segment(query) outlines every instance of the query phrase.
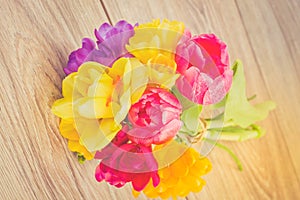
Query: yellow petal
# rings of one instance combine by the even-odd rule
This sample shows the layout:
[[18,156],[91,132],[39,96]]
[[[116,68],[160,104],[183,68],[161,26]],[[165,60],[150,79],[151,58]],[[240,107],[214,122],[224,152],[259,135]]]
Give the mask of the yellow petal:
[[107,138],[111,138],[112,139],[120,129],[121,127],[121,125],[115,122],[114,118],[110,118],[106,119],[102,119],[100,125],[100,130],[104,133],[105,133]]
[[128,58],[121,58],[117,60],[116,60],[112,66],[108,71],[108,75],[112,77],[112,79],[116,82],[123,76],[125,68],[126,65],[129,60]]
[[170,189],[167,190],[161,193],[159,193],[159,196],[163,199],[168,199],[171,195],[172,193]]
[[147,85],[148,80],[147,75],[147,70],[146,66],[134,58],[121,58],[117,60],[109,71],[109,75],[114,79],[115,88],[112,95],[112,99],[113,111],[115,118],[115,122],[120,122],[125,119],[132,104],[136,103],[140,98],[144,92]]
[[150,193],[145,192],[145,195],[149,197],[150,198],[156,198],[160,195],[155,191],[151,192],[148,192]]
[[57,116],[64,119],[72,118],[74,117],[73,110],[73,104],[71,99],[61,98],[63,99],[60,99],[56,100],[52,106],[52,107],[51,111]]
[[182,181],[183,180],[179,180],[177,185],[173,188],[172,187],[173,191],[172,195],[175,196],[174,194],[176,194],[178,196],[185,197],[190,191],[189,186],[190,188],[191,183]]
[[185,162],[185,161],[182,157],[180,158],[173,163],[170,167],[173,175],[175,175],[179,177],[183,177],[187,175],[189,171],[189,169]]
[[185,163],[190,167],[196,162],[196,158],[194,157],[190,149],[188,149],[185,154],[186,156],[183,158],[185,159]]
[[196,176],[201,176],[207,174],[211,169],[211,165],[210,161],[206,158],[201,158],[200,160],[199,158],[191,168],[191,173]]
[[156,187],[156,191],[159,193],[162,193],[167,191],[168,190],[168,186],[164,183],[162,182]]
[[89,160],[93,159],[94,155],[91,153],[82,145],[77,141],[75,141],[69,140],[68,143],[68,147],[71,151],[80,153],[81,154],[88,160]]
[[171,175],[171,170],[167,167],[162,169],[161,169],[158,171],[159,175],[160,178],[163,179],[168,179]]
[[156,145],[153,152],[155,159],[156,159],[159,166],[159,168],[164,168],[168,166],[180,158],[186,150],[187,148],[187,146],[180,144],[177,142],[173,140],[171,140],[171,141],[165,144],[161,145]]
[[171,188],[177,185],[177,184],[179,180],[178,176],[176,174],[172,174],[166,181],[167,186],[170,188]]
[[133,196],[136,198],[139,196],[140,192],[136,191],[133,189],[132,192]]
[[62,83],[62,93],[65,98],[72,98],[73,94],[75,78],[77,76],[78,72],[73,72],[75,73],[72,73],[65,78]]
[[166,56],[160,53],[159,54],[152,58],[148,61],[148,65],[149,73],[148,71],[149,77],[149,82],[152,83],[160,85],[163,87],[171,89],[174,85],[176,81],[180,74],[176,74],[176,70],[177,66],[175,61],[169,57]]
[[166,68],[171,70],[169,71],[175,72],[177,67],[177,66],[176,62],[172,59],[171,59],[168,57],[162,54],[158,54],[158,55],[152,58],[147,62],[150,64],[159,64],[166,67]]
[[142,24],[135,28],[135,35],[129,39],[129,45],[126,46],[127,50],[142,62],[147,63],[151,58],[155,57],[159,53],[163,54],[168,57],[173,58],[174,56],[175,50],[177,43],[183,34],[184,28],[184,24],[180,22],[174,21],[162,20],[164,21],[157,20],[153,20],[151,23]]
[[60,123],[59,129],[62,136],[70,140],[74,140],[78,141],[79,140],[79,136],[74,126],[74,122],[75,121],[71,120],[62,119]]
[[145,65],[141,65],[141,66],[136,65],[135,67],[134,65],[134,70],[132,71],[132,75],[130,87],[131,91],[131,104],[133,104],[137,102],[141,97],[145,90],[148,82],[148,70],[146,66]]
[[[211,164],[207,158],[202,159],[200,154],[197,151],[182,144],[180,144],[174,141],[172,145],[172,143],[161,145],[156,145],[154,148],[155,158],[164,158],[168,160],[172,153],[178,156],[176,160],[170,165],[168,165],[164,168],[159,169],[160,182],[158,186],[155,188],[152,186],[147,185],[143,191],[146,196],[150,197],[155,197],[154,193],[163,199],[171,197],[175,200],[178,197],[183,197],[187,196],[191,192],[198,192],[202,189],[206,182],[202,179],[203,171],[207,173],[211,168]],[[167,188],[166,190],[165,185]]]
[[200,192],[205,184],[205,181],[201,178],[197,178],[195,183],[191,189],[191,191],[197,193],[195,192]]
[[75,121],[77,130],[80,136],[80,143],[84,145],[90,152],[93,152],[101,149],[107,145],[114,137],[119,130],[121,129],[121,125],[120,124],[116,124],[113,119],[103,119],[99,121],[100,120],[91,120],[79,118],[78,117]]
[[[131,106],[130,98],[131,92],[130,90],[125,90],[127,91],[123,93],[118,102],[120,104],[113,104],[114,106],[112,107],[114,115],[115,121],[119,123],[125,119]],[[120,105],[120,106],[117,105],[121,104]]]
[[85,62],[80,66],[78,70],[79,76],[84,77],[88,77],[92,80],[98,79],[101,74],[105,73],[105,70],[108,69],[106,66],[99,64],[101,63],[93,62]]
[[179,76],[179,74],[177,74],[170,72],[167,71],[166,67],[162,66],[153,66],[149,67],[149,83],[154,84],[160,85],[160,87],[171,89],[175,84],[175,83]]
[[76,100],[81,97],[83,96],[87,96],[89,87],[95,82],[97,82],[99,79],[105,72],[107,68],[107,67],[95,62],[87,62],[83,64],[79,67],[78,74],[76,77],[74,84],[75,92],[74,90],[73,95]]
[[110,102],[107,106],[107,99],[103,98],[89,98],[85,97],[87,98],[82,98],[78,103],[77,107],[79,115],[86,118],[93,119],[105,118],[109,118],[113,117],[113,113],[112,111],[111,104]]
[[113,84],[113,80],[108,74],[104,73],[105,74],[100,75],[99,80],[94,82],[90,87],[89,85],[88,92],[88,96],[91,97],[101,97],[106,99],[110,99],[111,97],[111,95],[114,89]]

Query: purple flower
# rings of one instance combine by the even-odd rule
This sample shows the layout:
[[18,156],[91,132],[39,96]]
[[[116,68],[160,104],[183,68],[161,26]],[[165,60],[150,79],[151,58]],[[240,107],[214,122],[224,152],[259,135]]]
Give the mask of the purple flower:
[[64,71],[67,75],[78,70],[78,68],[85,60],[89,53],[95,49],[95,45],[94,41],[88,38],[84,38],[83,40],[82,38],[82,48],[77,49],[77,50],[72,52],[69,56],[67,67],[64,68]]
[[69,57],[68,65],[63,69],[67,75],[73,72],[76,72],[81,64],[88,61],[94,61],[109,67],[114,63],[114,61],[121,57],[129,57],[131,56],[126,49],[125,46],[128,42],[129,38],[134,35],[134,26],[123,20],[118,22],[115,26],[110,25],[107,23],[102,24],[99,29],[95,29],[95,35],[97,39],[97,48],[95,48],[95,42],[88,38],[84,38],[82,42],[82,48],[80,48],[75,51],[73,51]]

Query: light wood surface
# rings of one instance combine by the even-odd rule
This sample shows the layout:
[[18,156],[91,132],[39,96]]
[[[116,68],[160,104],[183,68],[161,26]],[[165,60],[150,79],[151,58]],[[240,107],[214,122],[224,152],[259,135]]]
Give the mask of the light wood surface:
[[[129,185],[122,189],[116,189],[104,183],[97,183],[94,177],[95,160],[82,165],[78,163],[75,156],[67,150],[67,141],[61,137],[58,131],[58,119],[50,111],[51,104],[61,96],[61,82],[64,77],[62,67],[66,65],[68,53],[80,46],[82,37],[93,37],[93,30],[106,21],[114,23],[121,19],[125,19],[132,23],[149,21],[153,18],[165,18],[183,21],[193,33],[207,33],[214,32],[228,44],[231,62],[240,57],[244,64],[249,95],[258,94],[257,101],[272,99],[277,103],[277,107],[261,125],[267,130],[267,135],[260,139],[239,143],[225,143],[238,155],[244,166],[244,171],[240,172],[233,161],[225,151],[215,148],[209,157],[213,164],[213,171],[205,177],[207,184],[203,191],[197,194],[191,194],[185,199],[300,199],[300,67],[300,2],[296,0],[215,0],[211,1],[191,0],[184,1],[176,0],[73,0],[56,1],[46,0],[0,0],[0,7],[0,144],[0,199],[133,199]],[[143,195],[137,199],[147,199]]]

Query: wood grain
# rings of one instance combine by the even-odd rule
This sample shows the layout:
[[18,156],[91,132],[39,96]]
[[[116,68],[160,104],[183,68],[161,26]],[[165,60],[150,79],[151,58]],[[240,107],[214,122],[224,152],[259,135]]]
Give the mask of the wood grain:
[[[58,120],[50,111],[51,104],[61,96],[61,82],[64,76],[62,69],[66,64],[68,53],[79,47],[82,37],[92,37],[94,28],[107,21],[114,23],[121,19],[125,19],[133,23],[137,22],[141,23],[149,21],[153,18],[167,18],[182,21],[195,33],[207,33],[214,32],[228,44],[232,62],[239,57],[244,63],[249,95],[258,94],[257,101],[272,99],[277,103],[277,109],[261,124],[267,131],[267,135],[261,139],[239,143],[225,143],[236,152],[244,165],[244,172],[238,171],[232,159],[222,150],[215,148],[209,157],[213,164],[213,171],[206,176],[207,185],[201,193],[188,195],[187,199],[300,199],[300,145],[299,147],[300,136],[298,124],[300,119],[300,67],[298,63],[300,56],[300,3],[296,0],[263,0],[259,1],[229,0],[202,1],[196,0],[181,1],[177,0],[108,0],[52,1],[40,0],[14,1],[2,0],[0,4],[0,20],[2,27],[0,34],[0,100],[0,148],[1,152],[0,175],[0,199],[132,199],[130,186],[120,190],[95,181],[93,175],[96,162],[92,161],[83,165],[78,164],[75,156],[67,150],[66,141],[58,133]],[[147,199],[143,195],[137,199]]]

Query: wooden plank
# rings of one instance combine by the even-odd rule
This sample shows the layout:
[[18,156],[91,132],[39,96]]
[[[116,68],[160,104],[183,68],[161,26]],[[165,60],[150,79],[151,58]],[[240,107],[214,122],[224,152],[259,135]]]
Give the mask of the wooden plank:
[[[297,37],[300,32],[296,25],[297,21],[291,23],[284,21],[285,17],[298,19],[300,14],[296,12],[297,8],[285,3],[285,1],[276,1],[278,11],[265,0],[256,2],[246,1],[195,1],[170,1],[152,0],[146,1],[104,0],[104,4],[109,14],[110,19],[114,23],[123,18],[133,23],[138,22],[142,23],[149,21],[153,18],[166,18],[182,21],[195,33],[214,32],[227,42],[232,60],[239,58],[244,61],[249,96],[255,93],[259,95],[257,101],[273,98],[278,106],[268,119],[261,123],[269,132],[265,137],[256,141],[248,141],[241,144],[232,143],[228,144],[238,154],[245,166],[244,172],[240,173],[236,169],[234,164],[226,153],[216,149],[209,156],[214,165],[214,170],[206,177],[207,185],[200,194],[188,195],[189,199],[238,199],[242,198],[257,199],[298,199],[300,194],[296,192],[300,186],[299,181],[299,153],[300,149],[297,144],[299,140],[299,129],[296,125],[300,118],[299,93],[299,68],[294,65],[294,60],[299,60],[298,47],[299,40]],[[294,48],[290,51],[287,47]]]
[[[297,46],[300,44],[300,40],[296,37],[300,35],[299,21],[290,20],[285,24],[282,18],[285,17],[291,18],[291,15],[300,16],[293,14],[293,10],[297,11],[297,7],[291,8],[287,2],[281,1],[275,2],[280,6],[272,12],[267,12],[273,9],[271,6],[274,2],[270,4],[266,1],[261,1],[257,3],[244,2],[238,1],[238,7],[241,13],[245,13],[242,17],[244,22],[252,19],[253,23],[245,25],[249,38],[252,47],[255,51],[258,65],[266,85],[270,97],[276,101],[278,106],[275,112],[275,125],[279,125],[278,128],[282,136],[281,140],[288,148],[289,152],[286,152],[291,156],[290,164],[293,166],[295,174],[298,178],[297,185],[299,184],[300,170],[300,158],[297,154],[299,151],[299,146],[296,141],[300,141],[300,134],[297,122],[300,118],[300,79],[299,68],[295,61],[300,58],[300,53]],[[260,30],[258,35],[256,30]],[[287,13],[284,15],[281,13]],[[260,23],[262,21],[265,23]],[[297,181],[293,178],[291,179]]]
[[277,22],[281,32],[283,39],[287,45],[285,48],[288,50],[288,54],[290,55],[292,63],[295,69],[296,74],[297,72],[298,80],[300,77],[300,68],[298,64],[297,63],[300,56],[300,42],[299,38],[300,28],[300,17],[299,12],[293,12],[300,9],[300,5],[299,1],[273,1],[269,0],[270,7],[272,8],[274,15],[273,17],[275,18]]
[[93,29],[99,26],[102,21],[108,21],[98,0],[74,1],[40,1],[36,0],[20,1],[8,1],[1,1],[0,25],[1,23],[0,40],[1,44],[0,51],[0,147],[1,154],[0,173],[0,199],[111,199],[112,194],[108,191],[108,187],[105,183],[99,184],[94,179],[95,162],[80,165],[77,161],[76,156],[69,152],[67,148],[67,142],[60,135],[58,131],[58,119],[50,112],[50,107],[55,100],[61,97],[61,82],[64,75],[62,67],[66,65],[68,54],[81,45],[81,38],[93,35]]

